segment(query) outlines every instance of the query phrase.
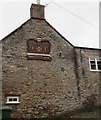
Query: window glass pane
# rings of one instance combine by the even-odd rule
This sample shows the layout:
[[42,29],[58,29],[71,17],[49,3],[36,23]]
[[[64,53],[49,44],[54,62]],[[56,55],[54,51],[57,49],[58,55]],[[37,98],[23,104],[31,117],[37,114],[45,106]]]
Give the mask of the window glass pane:
[[99,70],[101,70],[101,61],[97,61],[98,69]]
[[17,98],[13,98],[13,101],[17,101]]
[[96,70],[96,65],[95,61],[90,61],[91,67],[91,69]]
[[9,101],[13,101],[13,99],[11,98],[9,98]]

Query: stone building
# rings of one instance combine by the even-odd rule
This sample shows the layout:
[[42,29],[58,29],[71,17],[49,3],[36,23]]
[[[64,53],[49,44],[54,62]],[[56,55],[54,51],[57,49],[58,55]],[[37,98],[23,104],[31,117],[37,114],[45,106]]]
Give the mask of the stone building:
[[32,4],[30,11],[31,18],[17,29],[10,34],[1,41],[2,47],[2,101],[2,107],[12,107],[11,118],[41,118],[45,117],[58,115],[78,109],[83,108],[91,103],[97,106],[100,104],[99,93],[99,89],[101,66],[100,51],[99,49],[85,48],[75,47],[68,41],[57,31],[45,20],[44,15],[44,6],[42,5]]

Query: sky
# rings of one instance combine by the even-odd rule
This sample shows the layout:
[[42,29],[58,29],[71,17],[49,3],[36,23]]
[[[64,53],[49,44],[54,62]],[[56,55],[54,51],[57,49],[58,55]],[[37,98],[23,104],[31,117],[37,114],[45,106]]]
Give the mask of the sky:
[[[99,0],[41,0],[41,4],[42,4],[46,5],[45,10],[45,16],[46,20],[70,42],[75,46],[81,47],[98,48],[99,48]],[[30,19],[30,7],[32,3],[36,3],[36,0],[0,0],[0,40],[7,36],[9,34],[20,26],[29,19]]]

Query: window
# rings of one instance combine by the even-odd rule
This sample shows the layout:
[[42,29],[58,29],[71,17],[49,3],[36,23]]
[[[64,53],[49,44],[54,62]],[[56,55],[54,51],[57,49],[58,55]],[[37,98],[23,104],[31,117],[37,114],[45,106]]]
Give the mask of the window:
[[98,70],[101,70],[101,60],[97,60],[97,64]]
[[101,59],[99,58],[91,58],[89,59],[90,67],[90,71],[101,71]]
[[95,59],[90,59],[90,64],[91,70],[96,70],[96,64]]
[[10,104],[19,104],[19,96],[7,96],[7,102],[5,103]]

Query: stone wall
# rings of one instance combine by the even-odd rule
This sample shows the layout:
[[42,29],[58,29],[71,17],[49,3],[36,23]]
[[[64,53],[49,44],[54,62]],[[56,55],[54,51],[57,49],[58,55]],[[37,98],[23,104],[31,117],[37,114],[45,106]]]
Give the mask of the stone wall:
[[[90,72],[89,67],[89,62],[88,58],[92,56],[99,56],[98,50],[94,50],[84,49],[75,48],[69,43],[54,29],[45,21],[43,20],[30,19],[18,29],[4,39],[2,40],[3,50],[3,65],[2,63],[3,71],[2,75],[3,79],[3,106],[10,106],[13,108],[12,115],[13,118],[25,118],[45,117],[49,116],[62,114],[62,113],[70,111],[81,108],[85,102],[87,98],[91,96],[98,97],[99,91],[99,72]],[[52,58],[52,61],[32,60],[27,60],[26,55],[27,57],[27,41],[32,38],[37,39],[35,38],[40,38],[43,40],[48,40],[51,44],[51,50],[50,54]],[[6,96],[4,96],[8,94],[20,94],[20,104],[16,105],[12,105],[6,104]]]
[[[2,45],[0,41],[0,109],[2,106]],[[0,112],[0,118],[1,120],[2,113],[1,109]]]
[[[100,78],[101,72],[95,71],[90,71],[89,57],[90,58],[99,58],[100,56],[99,57],[100,53],[100,50],[92,49],[87,48],[89,49],[87,49],[83,48],[85,49],[81,48],[76,48],[75,50],[76,58],[76,62],[75,62],[77,65],[76,70],[75,70],[77,75],[78,87],[80,98],[82,103],[85,99],[88,99],[86,98],[93,100],[91,101],[96,100],[96,102],[97,100],[96,105],[99,105],[99,88]],[[90,100],[89,102],[91,102]]]

